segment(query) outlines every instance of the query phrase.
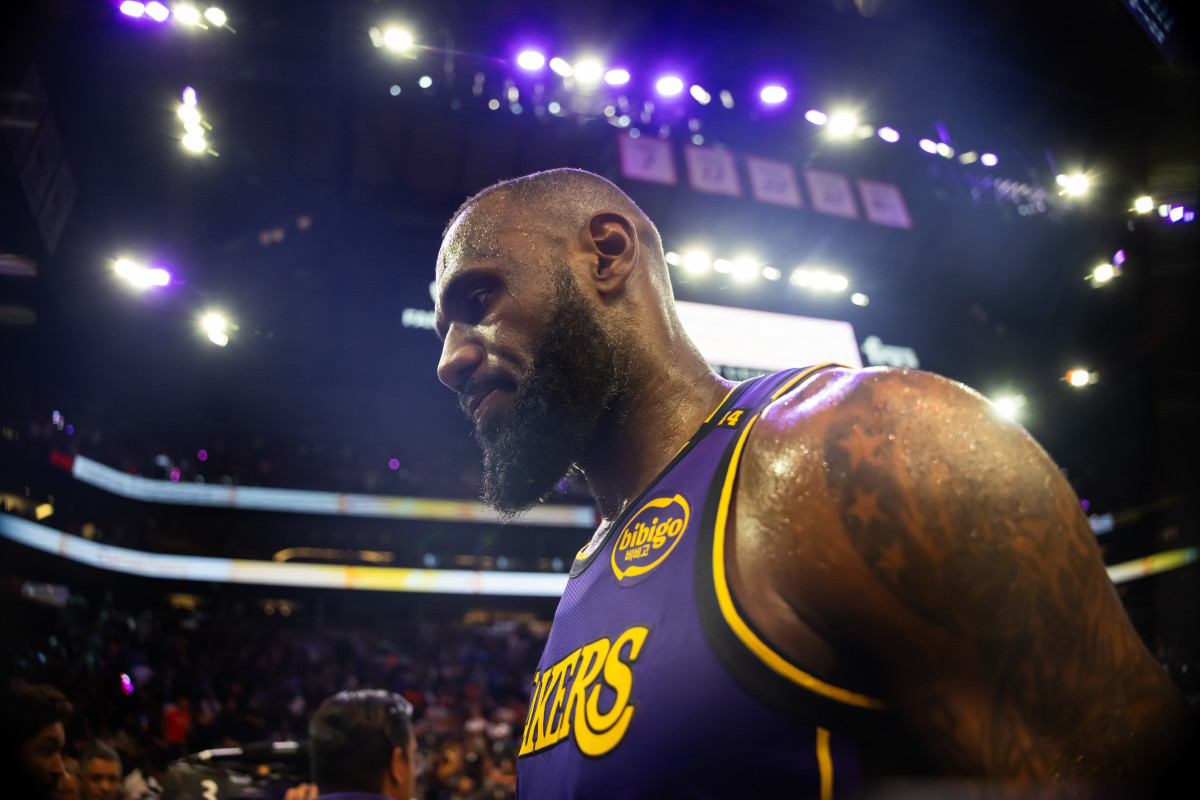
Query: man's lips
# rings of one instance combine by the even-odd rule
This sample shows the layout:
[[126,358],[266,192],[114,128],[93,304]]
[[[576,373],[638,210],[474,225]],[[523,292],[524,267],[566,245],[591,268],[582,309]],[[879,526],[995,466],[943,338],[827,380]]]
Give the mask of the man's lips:
[[498,391],[512,388],[510,382],[503,380],[491,380],[471,387],[461,395],[460,403],[468,416],[474,420],[478,420],[482,407],[491,395]]

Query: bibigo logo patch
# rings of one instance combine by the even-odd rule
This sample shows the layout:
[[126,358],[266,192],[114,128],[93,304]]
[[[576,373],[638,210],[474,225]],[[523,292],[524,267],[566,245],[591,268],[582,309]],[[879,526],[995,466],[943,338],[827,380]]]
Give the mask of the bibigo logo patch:
[[636,512],[622,530],[612,551],[611,561],[614,574],[619,582],[644,575],[659,565],[670,553],[680,540],[690,521],[690,508],[683,496],[677,494],[672,497],[664,497],[651,500]]

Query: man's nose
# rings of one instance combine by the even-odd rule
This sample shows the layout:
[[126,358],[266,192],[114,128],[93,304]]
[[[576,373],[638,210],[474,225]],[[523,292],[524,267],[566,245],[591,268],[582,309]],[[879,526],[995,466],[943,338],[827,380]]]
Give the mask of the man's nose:
[[441,358],[437,370],[439,380],[451,390],[460,391],[464,383],[486,359],[486,353],[481,343],[473,337],[466,335],[453,325],[444,342]]

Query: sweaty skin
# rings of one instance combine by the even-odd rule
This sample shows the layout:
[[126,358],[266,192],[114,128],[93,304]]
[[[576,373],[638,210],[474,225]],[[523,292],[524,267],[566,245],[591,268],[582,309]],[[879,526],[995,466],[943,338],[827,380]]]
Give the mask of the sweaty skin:
[[[1182,698],[1139,640],[1118,601],[1077,498],[1054,464],[1021,428],[998,417],[984,398],[952,381],[914,370],[831,370],[771,404],[751,430],[738,477],[725,555],[731,590],[751,621],[789,656],[819,678],[850,675],[875,682],[931,765],[945,774],[1014,785],[1102,786],[1151,781],[1173,761],[1187,722]],[[564,263],[609,334],[628,356],[632,382],[620,396],[621,404],[570,463],[587,478],[606,526],[659,473],[723,398],[731,385],[711,372],[675,315],[660,245],[649,243],[647,220],[603,204],[578,229],[555,236],[502,191],[468,205],[449,227],[438,261],[437,327],[444,344],[438,375],[470,411],[482,397],[472,386],[513,385],[527,374],[542,331],[553,266]],[[492,396],[483,413],[504,414],[509,398]],[[569,186],[555,186],[555,201],[570,202]]]

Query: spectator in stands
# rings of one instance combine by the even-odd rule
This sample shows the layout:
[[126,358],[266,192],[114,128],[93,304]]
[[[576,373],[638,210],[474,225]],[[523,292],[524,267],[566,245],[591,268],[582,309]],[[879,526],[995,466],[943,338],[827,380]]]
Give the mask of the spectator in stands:
[[95,743],[81,756],[79,772],[80,780],[81,800],[117,800],[122,797],[122,768],[119,754],[110,746],[103,743]]
[[[383,690],[342,691],[323,702],[311,719],[309,727],[312,770],[321,797],[327,800],[369,800],[373,797],[395,800],[411,800],[417,775],[415,738],[411,728],[412,705],[401,695]],[[289,791],[287,800],[306,800],[316,796],[316,791],[308,784]]]
[[78,764],[73,766],[68,765],[64,774],[60,778],[53,796],[55,800],[81,800],[81,790],[78,775]]
[[0,693],[0,760],[3,764],[3,777],[7,796],[45,800],[53,798],[65,771],[62,753],[66,740],[64,725],[72,714],[72,705],[62,693],[50,686],[15,680],[6,685]]

